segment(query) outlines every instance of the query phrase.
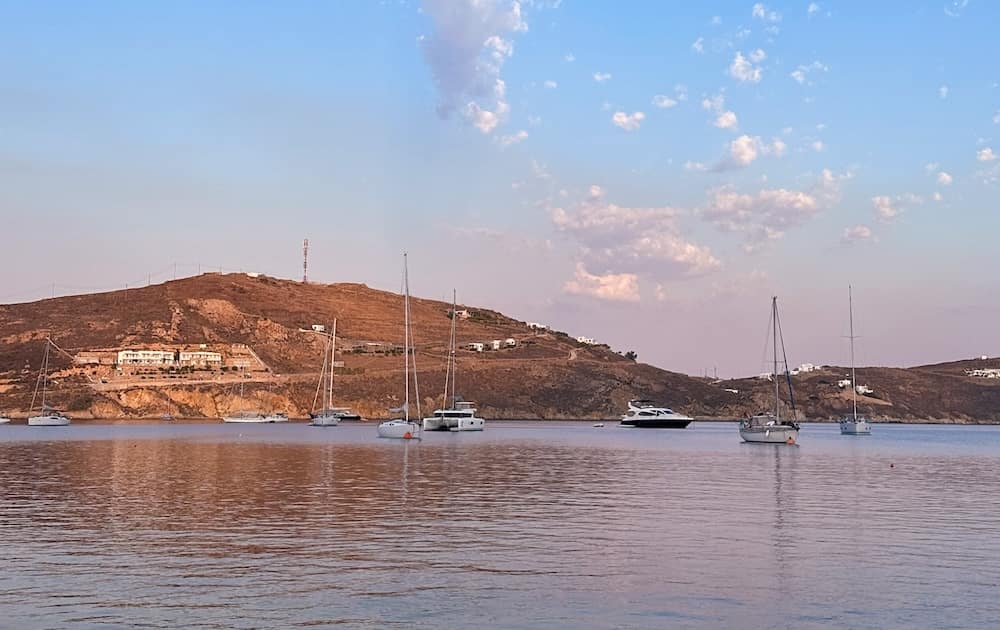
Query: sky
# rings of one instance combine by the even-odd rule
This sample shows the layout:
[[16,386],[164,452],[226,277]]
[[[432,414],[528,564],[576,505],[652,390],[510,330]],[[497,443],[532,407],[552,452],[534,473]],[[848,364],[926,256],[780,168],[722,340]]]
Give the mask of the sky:
[[413,294],[479,305],[638,353],[640,361],[691,374],[747,375],[762,372],[771,295],[778,296],[789,363],[844,364],[848,362],[848,285],[853,285],[858,362],[865,365],[913,365],[1000,353],[1000,73],[993,54],[1000,4],[982,1],[703,3],[464,0],[305,2],[12,2],[0,0],[0,303],[130,287],[210,270],[253,271],[300,279],[303,237],[310,239],[310,278],[399,290],[402,251],[408,251]]

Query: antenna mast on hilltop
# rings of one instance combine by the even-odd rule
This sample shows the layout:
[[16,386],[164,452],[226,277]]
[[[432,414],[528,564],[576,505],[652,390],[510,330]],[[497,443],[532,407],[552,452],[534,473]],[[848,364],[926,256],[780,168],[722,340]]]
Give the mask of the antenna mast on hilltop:
[[309,242],[308,238],[303,240],[303,277],[302,281],[305,285],[308,281],[308,277],[307,273],[308,269],[308,256]]

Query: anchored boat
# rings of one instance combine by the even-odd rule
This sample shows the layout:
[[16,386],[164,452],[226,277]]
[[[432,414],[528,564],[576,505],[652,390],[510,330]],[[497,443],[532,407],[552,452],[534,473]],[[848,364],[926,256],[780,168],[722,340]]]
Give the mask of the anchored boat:
[[[741,421],[739,429],[740,436],[745,442],[762,443],[779,443],[796,444],[800,427],[794,420],[795,406],[791,380],[781,332],[777,306],[777,297],[773,297],[771,319],[773,337],[774,367],[772,374],[774,385],[774,412],[765,412],[750,416]],[[788,386],[790,406],[793,416],[789,418],[782,418],[778,370],[779,363],[777,350],[780,342],[784,364],[784,376]]]
[[651,400],[633,400],[628,403],[628,412],[622,417],[620,425],[629,427],[644,428],[685,428],[694,419],[685,415],[677,413],[668,408],[656,406]]

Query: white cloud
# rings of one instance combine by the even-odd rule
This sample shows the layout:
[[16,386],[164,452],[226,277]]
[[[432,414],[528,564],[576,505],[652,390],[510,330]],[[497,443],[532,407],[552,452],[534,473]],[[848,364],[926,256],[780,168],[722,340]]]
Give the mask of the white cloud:
[[606,82],[612,78],[612,76],[610,73],[596,72],[593,75],[594,80],[600,83]]
[[953,177],[948,173],[944,171],[938,172],[937,180],[938,184],[944,186],[950,186],[953,182]]
[[691,45],[691,49],[697,53],[701,54],[704,53],[704,38],[699,36]]
[[725,98],[721,93],[712,97],[706,97],[702,99],[701,104],[702,109],[714,111],[716,114],[720,113],[724,110],[725,102]]
[[742,82],[750,82],[755,83],[760,82],[762,75],[762,70],[754,65],[738,51],[729,67],[728,72],[730,76]]
[[666,109],[671,108],[677,105],[678,101],[668,96],[664,95],[655,95],[652,100],[652,104],[657,107]]
[[874,236],[872,231],[867,225],[858,225],[853,227],[845,229],[841,238],[841,242],[848,245],[871,239]]
[[825,149],[825,144],[820,140],[816,140],[811,143],[811,146],[815,152],[823,152]]
[[931,173],[938,170],[941,164],[934,162],[930,162],[932,163],[927,163],[924,167],[925,173]]
[[492,133],[505,119],[510,110],[505,98],[505,86],[500,75],[504,61],[513,55],[513,42],[506,36],[527,31],[527,25],[521,17],[520,2],[501,0],[482,2],[456,3],[451,0],[424,0],[421,10],[432,19],[434,32],[420,39],[420,44],[437,86],[440,97],[438,112],[443,118],[458,111],[483,133]]
[[938,94],[940,99],[947,99],[950,89],[947,85],[941,85],[938,89]]
[[992,148],[988,147],[983,149],[982,149],[977,152],[977,160],[981,162],[987,162],[992,161],[997,159],[997,156],[994,152]]
[[752,163],[757,158],[758,154],[759,138],[753,138],[747,135],[743,135],[730,142],[730,155],[734,163],[740,166],[746,166]]
[[682,84],[675,84],[674,89],[678,101],[688,101],[688,90],[686,86]]
[[564,61],[568,62],[566,63],[571,63],[575,61],[575,56],[571,53],[567,53],[564,57]]
[[521,142],[528,138],[529,134],[524,130],[520,130],[511,135],[500,136],[499,143],[502,147],[507,147]]
[[903,211],[889,196],[880,195],[871,198],[876,214],[877,218],[885,222],[890,222],[897,218]]
[[799,65],[789,76],[801,85],[807,84],[812,85],[812,82],[808,80],[809,75],[822,72],[825,73],[829,71],[829,67],[819,61],[815,61],[809,64]]
[[712,17],[710,22],[713,26],[717,26],[722,24],[722,20],[721,16],[717,15],[716,15]]
[[[631,295],[638,299],[636,278],[641,275],[662,280],[666,277],[703,275],[719,269],[721,265],[708,248],[689,242],[681,235],[678,218],[683,212],[669,206],[646,208],[621,207],[606,200],[604,190],[595,185],[589,188],[582,200],[570,207],[559,207],[549,210],[555,230],[577,241],[581,260],[577,266],[585,272],[577,274],[568,292],[592,294],[603,286],[606,299],[617,299],[610,295]],[[592,274],[585,271],[599,267],[607,281],[602,283]],[[636,287],[635,292],[623,289],[631,286]]]
[[774,138],[770,147],[770,153],[773,153],[776,157],[780,157],[784,156],[787,150],[787,146],[785,142],[779,138]]
[[714,123],[715,127],[724,129],[735,128],[737,124],[737,115],[731,111],[724,111],[718,115]]
[[543,86],[547,89],[553,89],[557,88],[558,85],[556,81],[552,80],[546,80],[543,84]]
[[577,262],[574,278],[566,282],[563,287],[564,292],[570,294],[584,295],[604,300],[636,302],[640,300],[637,275],[630,273],[610,273],[599,275],[589,273],[582,262]]
[[807,15],[811,17],[819,12],[820,8],[819,4],[815,2],[811,2],[807,8]]
[[759,19],[768,22],[780,22],[782,17],[780,13],[772,10],[768,10],[766,6],[762,3],[755,3],[752,8],[752,17],[755,19]]
[[746,250],[754,251],[760,244],[782,238],[786,230],[803,224],[821,211],[822,206],[818,198],[807,192],[783,189],[762,189],[755,194],[739,193],[727,187],[711,190],[708,202],[699,212],[700,216],[721,231],[743,233],[747,241]]
[[946,3],[943,10],[946,15],[950,17],[960,17],[968,4],[968,0],[951,0]]
[[612,124],[630,132],[638,129],[642,121],[645,117],[645,114],[641,111],[630,114],[620,111],[614,113],[611,119]]
[[759,48],[754,50],[749,53],[749,58],[751,62],[755,63],[759,63],[765,60],[767,57],[766,52]]
[[940,192],[936,191],[932,194],[932,199],[936,202],[940,202],[944,199]]

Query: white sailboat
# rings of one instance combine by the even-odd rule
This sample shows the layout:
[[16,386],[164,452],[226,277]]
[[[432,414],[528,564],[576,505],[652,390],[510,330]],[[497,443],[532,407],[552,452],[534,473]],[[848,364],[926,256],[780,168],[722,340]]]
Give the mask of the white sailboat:
[[288,416],[283,413],[272,412],[266,414],[259,411],[245,411],[244,406],[245,401],[244,394],[244,389],[245,381],[241,380],[240,385],[240,403],[241,407],[240,411],[235,414],[224,416],[222,419],[224,423],[254,424],[289,422]]
[[432,416],[423,419],[423,429],[430,431],[483,431],[485,427],[485,421],[481,418],[477,417],[474,403],[457,401],[456,388],[457,364],[456,358],[457,350],[456,325],[457,316],[456,311],[457,306],[455,293],[453,290],[453,307],[451,313],[451,330],[448,361],[446,369],[445,387],[443,400],[446,405],[449,397],[449,383],[451,388],[451,407],[435,410]]
[[419,391],[417,379],[415,360],[415,353],[412,347],[412,337],[410,321],[409,293],[407,256],[404,252],[404,276],[403,280],[404,300],[404,404],[398,411],[403,412],[403,417],[386,421],[379,424],[377,428],[378,437],[408,439],[419,438],[419,424],[410,420],[409,408],[410,380],[410,364],[413,363],[413,372],[414,390],[417,406],[417,417],[420,417],[419,404]]
[[322,409],[312,414],[311,426],[328,427],[339,425],[341,409],[333,408],[333,386],[337,319],[333,320],[332,332],[329,336],[317,391],[317,399],[322,390],[325,379],[327,383]]
[[853,329],[853,302],[852,289],[849,285],[850,330],[851,356],[851,381],[853,404],[853,410],[852,415],[841,419],[840,424],[841,435],[871,435],[871,425],[868,419],[862,416],[858,417],[857,404],[857,396],[858,388],[856,377],[854,342],[855,337]]
[[64,414],[50,407],[46,403],[50,349],[52,344],[51,340],[47,338],[42,363],[31,405],[31,409],[33,413],[36,397],[41,389],[41,396],[40,413],[36,415],[29,414],[27,422],[28,426],[65,426],[70,424],[70,418]]
[[782,356],[785,368],[784,375],[788,384],[791,407],[791,414],[795,413],[794,398],[792,392],[791,381],[781,333],[777,307],[777,297],[772,297],[772,324],[774,355],[772,378],[774,382],[775,407],[773,413],[768,412],[756,414],[741,421],[739,429],[741,438],[746,442],[761,443],[779,443],[796,444],[800,426],[791,418],[781,418],[780,411],[780,400],[777,347],[780,341],[782,348]]

